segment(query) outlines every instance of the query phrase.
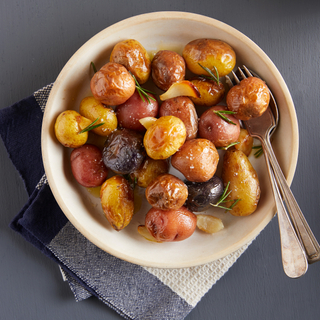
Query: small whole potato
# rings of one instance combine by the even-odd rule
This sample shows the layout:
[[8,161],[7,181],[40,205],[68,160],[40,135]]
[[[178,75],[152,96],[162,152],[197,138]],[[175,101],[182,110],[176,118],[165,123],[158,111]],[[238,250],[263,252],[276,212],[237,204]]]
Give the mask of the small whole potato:
[[56,137],[63,146],[71,148],[75,148],[79,147],[83,145],[87,142],[88,138],[88,132],[79,133],[85,128],[92,123],[92,121],[82,116],[77,112],[73,110],[67,110],[61,113],[60,113],[55,122],[54,128]]
[[182,120],[186,128],[186,140],[188,140],[196,138],[198,130],[198,118],[196,110],[193,103],[190,98],[181,96],[169,99],[163,102],[160,107],[159,113],[159,117],[171,115],[177,117]]
[[220,80],[218,85],[216,81],[204,78],[205,77],[198,77],[190,80],[197,88],[200,94],[200,97],[191,97],[191,99],[195,105],[209,107],[216,105],[222,101],[224,97],[225,92],[225,88],[222,82],[220,82]]
[[88,96],[90,97],[86,97],[81,101],[79,110],[80,114],[89,119],[93,122],[98,118],[99,118],[95,124],[105,123],[104,124],[92,130],[95,134],[102,136],[107,136],[113,131],[117,128],[118,122],[117,117],[113,109],[105,106],[99,101],[92,96]]
[[184,80],[185,76],[186,68],[184,59],[177,53],[173,51],[166,50],[162,50],[157,52],[152,61],[151,67],[152,73],[151,72],[153,81],[157,87],[164,91],[167,91],[171,85],[175,82],[179,81]]
[[149,93],[148,95],[155,100],[149,98],[149,102],[145,97],[143,101],[137,90],[136,90],[132,96],[128,100],[122,104],[117,106],[115,110],[120,127],[134,130],[144,132],[145,130],[144,126],[138,121],[141,119],[147,117],[156,117],[158,114],[159,106],[157,101],[154,95]]
[[146,188],[155,178],[161,174],[163,174],[168,173],[169,169],[169,163],[168,159],[159,160],[155,160],[147,156],[146,156],[143,162],[139,168],[130,174],[131,179],[133,180],[137,179],[137,184],[139,187]]
[[185,60],[188,69],[192,72],[198,75],[209,75],[199,64],[210,69],[211,71],[214,65],[217,69],[219,76],[222,77],[228,74],[232,71],[235,66],[236,62],[236,56],[235,52],[231,46],[225,42],[220,40],[214,39],[197,39],[190,42],[184,47],[182,55]]
[[[224,156],[222,171],[222,179],[225,185],[230,181],[229,189],[231,192],[226,200],[233,200],[240,199],[230,212],[233,216],[247,216],[251,214],[256,210],[260,197],[260,183],[256,172],[246,155],[241,151],[234,149],[230,150],[227,150]],[[232,201],[228,203],[232,204]]]
[[133,78],[129,72],[125,67],[118,63],[108,62],[98,71],[94,75],[91,80],[90,85],[91,90],[93,95],[96,99],[104,104],[112,106],[118,105],[123,103],[131,97],[135,90],[135,82]]
[[102,153],[100,149],[96,146],[91,144],[86,144],[82,146],[73,150],[70,155],[71,167],[73,175],[79,184],[87,188],[96,187],[100,186],[107,178],[108,174],[108,170],[105,166],[102,160]]
[[104,214],[107,219],[113,228],[117,231],[119,231],[126,227],[130,222],[133,216],[134,212],[134,193],[128,181],[122,176],[117,175],[110,178],[103,183],[101,187],[100,194],[101,203]]
[[161,159],[166,159],[173,155],[184,143],[186,139],[186,129],[184,123],[178,118],[174,116],[164,116],[156,120],[147,130],[144,136],[143,142],[147,153],[149,157],[156,160]]
[[258,78],[254,77],[249,77],[244,79],[237,85],[231,88],[227,94],[226,99],[226,103],[229,110],[235,112],[235,117],[241,120],[248,120],[252,118],[258,117],[262,115],[268,107],[270,99],[270,93],[268,88],[264,81]]
[[120,64],[124,66],[136,77],[137,81],[141,84],[145,83],[148,79],[150,75],[151,71],[151,61],[149,56],[145,48],[136,40],[132,39],[128,39],[120,42],[115,45],[111,53],[110,58],[110,62],[114,62]]
[[145,219],[145,225],[148,230],[153,237],[158,241],[179,241],[184,240],[191,236],[195,231],[197,222],[197,218],[195,214],[191,212],[185,207],[180,208],[175,210],[168,210],[166,211],[154,208],[151,208],[148,212]]
[[220,117],[217,112],[222,111],[222,112],[228,110],[223,106],[215,106],[208,109],[200,116],[199,123],[199,137],[204,138],[209,140],[217,147],[226,147],[232,143],[236,142],[239,137],[240,133],[240,124],[239,120],[235,118],[232,114],[223,114],[223,116],[229,119],[233,123],[230,123]]
[[234,148],[243,152],[247,156],[249,156],[252,150],[253,142],[253,138],[246,129],[242,128],[240,130],[240,134],[238,140],[236,141],[240,142],[234,146]]
[[203,182],[207,181],[212,178],[216,171],[219,160],[219,156],[218,152],[216,148],[212,142],[206,139],[199,138],[186,141],[184,145],[171,157],[171,162],[172,166],[182,173],[187,180],[194,182]]
[[185,183],[181,180],[173,175],[169,174],[163,174],[155,178],[147,187],[145,192],[147,201],[155,208],[163,210],[177,209],[183,206],[188,196],[188,189]]

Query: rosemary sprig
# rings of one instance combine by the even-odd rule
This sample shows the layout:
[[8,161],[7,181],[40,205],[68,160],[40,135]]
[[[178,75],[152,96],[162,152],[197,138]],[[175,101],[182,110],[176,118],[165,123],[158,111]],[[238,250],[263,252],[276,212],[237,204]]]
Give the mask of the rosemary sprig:
[[[230,183],[229,181],[223,193],[220,198],[216,204],[210,204],[215,207],[221,208],[228,211],[232,210],[233,208],[241,199],[236,199],[226,200],[226,199],[230,194],[232,191],[233,190],[228,191],[228,190]],[[227,202],[233,202],[231,206],[230,207],[226,207],[221,205],[222,203],[226,203]]]
[[144,99],[145,97],[150,105],[151,103],[150,99],[154,101],[156,101],[156,99],[149,95],[148,94],[148,93],[152,94],[156,94],[151,91],[147,89],[141,87],[141,86],[134,75],[131,72],[131,74],[135,81],[137,92],[138,90],[139,95],[142,100],[142,101],[146,101]]
[[101,123],[100,123],[96,125],[95,124],[99,119],[99,117],[90,124],[78,133],[80,134],[84,133],[99,127],[103,125],[104,123],[105,122]]
[[216,75],[214,75],[212,71],[208,68],[204,66],[199,63],[198,63],[200,67],[204,69],[210,76],[205,75],[201,75],[201,76],[210,80],[211,80],[215,81],[219,86],[220,81],[219,83],[219,74],[217,69],[214,65],[213,67],[215,70]]
[[254,154],[255,158],[256,158],[260,157],[263,153],[263,149],[261,145],[257,146],[253,146],[252,149],[256,149],[257,150]]
[[130,174],[126,174],[122,176],[129,182],[129,183],[132,189],[134,190],[138,182],[138,178],[136,177],[132,178]]
[[231,147],[236,145],[240,143],[241,142],[238,141],[231,143],[228,145],[224,147],[219,147],[219,149],[226,150],[227,150]]
[[237,113],[232,111],[226,110],[214,110],[213,112],[221,118],[228,123],[235,125],[237,124],[235,123],[229,119],[229,118],[224,115],[225,114],[233,114]]
[[94,73],[98,72],[97,71],[96,67],[95,66],[94,62],[91,62],[91,65],[93,69]]

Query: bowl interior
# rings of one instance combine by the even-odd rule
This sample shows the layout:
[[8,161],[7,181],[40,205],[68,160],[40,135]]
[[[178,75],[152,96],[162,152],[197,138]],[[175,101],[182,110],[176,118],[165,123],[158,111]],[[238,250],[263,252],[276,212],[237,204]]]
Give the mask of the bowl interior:
[[[54,135],[54,122],[59,113],[68,109],[78,110],[80,102],[84,97],[90,95],[90,80],[93,74],[90,64],[93,61],[98,69],[108,61],[113,45],[122,40],[132,38],[138,40],[151,54],[162,49],[176,50],[180,54],[185,44],[197,38],[217,38],[225,41],[233,47],[237,55],[237,65],[245,64],[261,76],[272,90],[280,108],[280,124],[274,136],[273,144],[276,155],[289,183],[291,183],[297,162],[298,146],[298,127],[293,103],[290,94],[282,77],[272,62],[262,50],[248,38],[233,28],[216,20],[195,14],[176,12],[159,12],[133,17],[111,26],[97,34],[81,47],[71,58],[62,70],[53,87],[45,111],[42,132],[42,149],[44,165],[49,184],[60,207],[69,220],[85,237],[103,250],[121,259],[144,266],[176,268],[200,265],[224,257],[254,239],[272,218],[275,212],[273,198],[264,158],[249,157],[258,174],[261,185],[261,197],[257,211],[249,217],[234,217],[220,209],[210,209],[213,215],[220,217],[224,221],[225,228],[217,234],[211,235],[196,231],[193,236],[183,242],[158,244],[146,240],[137,233],[137,226],[144,223],[144,217],[150,206],[143,199],[141,208],[135,215],[130,225],[120,232],[114,231],[104,217],[98,197],[76,183],[71,172],[69,157],[70,151],[59,144]],[[138,198],[144,199],[144,190],[140,188]]]

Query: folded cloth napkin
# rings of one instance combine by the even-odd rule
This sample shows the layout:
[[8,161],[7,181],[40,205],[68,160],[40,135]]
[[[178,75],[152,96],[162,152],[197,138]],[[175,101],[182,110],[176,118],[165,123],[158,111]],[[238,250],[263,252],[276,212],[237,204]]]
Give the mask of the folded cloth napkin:
[[10,224],[11,228],[20,234],[43,253],[58,264],[75,297],[76,301],[80,301],[94,295],[126,319],[150,319],[154,320],[175,319],[184,319],[189,312],[193,309],[203,296],[228,270],[241,254],[245,251],[249,244],[235,252],[223,258],[201,266],[177,269],[149,268],[136,265],[121,260],[101,250],[79,233],[67,219],[54,199],[47,181],[42,161],[41,150],[41,129],[43,113],[52,84],[39,90],[29,97],[7,108],[0,110],[0,134],[11,160],[23,179],[29,198],[26,204]]

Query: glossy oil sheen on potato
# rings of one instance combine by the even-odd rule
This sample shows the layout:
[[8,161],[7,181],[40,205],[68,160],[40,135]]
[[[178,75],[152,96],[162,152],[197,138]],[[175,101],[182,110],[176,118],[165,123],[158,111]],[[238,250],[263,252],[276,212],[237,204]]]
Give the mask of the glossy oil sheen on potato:
[[246,216],[252,214],[256,210],[260,197],[260,186],[257,174],[246,155],[241,151],[233,149],[226,151],[223,161],[222,175],[222,179],[225,185],[230,181],[229,189],[231,192],[227,199],[232,200],[241,199],[230,212],[232,215],[239,216]]

